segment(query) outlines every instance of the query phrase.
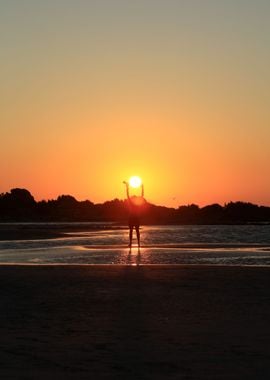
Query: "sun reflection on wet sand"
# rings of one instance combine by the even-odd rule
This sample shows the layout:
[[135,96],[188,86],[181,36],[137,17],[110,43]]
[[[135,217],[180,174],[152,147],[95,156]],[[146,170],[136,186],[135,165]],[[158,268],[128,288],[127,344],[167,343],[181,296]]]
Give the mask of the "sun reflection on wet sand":
[[136,246],[129,248],[128,249],[127,262],[126,262],[128,265],[137,266],[141,264],[141,251],[140,247]]

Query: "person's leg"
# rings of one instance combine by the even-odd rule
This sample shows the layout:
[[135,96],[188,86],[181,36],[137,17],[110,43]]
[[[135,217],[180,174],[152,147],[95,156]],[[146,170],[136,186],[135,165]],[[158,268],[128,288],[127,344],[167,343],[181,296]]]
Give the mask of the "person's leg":
[[131,249],[132,244],[133,230],[133,226],[130,225],[129,228],[129,246]]
[[140,236],[139,225],[135,226],[137,238],[138,243],[138,247],[140,247]]

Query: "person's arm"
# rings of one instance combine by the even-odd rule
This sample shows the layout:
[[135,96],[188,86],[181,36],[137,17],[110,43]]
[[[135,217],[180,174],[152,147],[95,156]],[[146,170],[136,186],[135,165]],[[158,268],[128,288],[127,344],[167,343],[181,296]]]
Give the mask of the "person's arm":
[[142,183],[141,188],[141,196],[144,197],[144,186]]
[[130,199],[129,190],[129,183],[125,181],[122,182],[126,185],[126,189],[127,199]]

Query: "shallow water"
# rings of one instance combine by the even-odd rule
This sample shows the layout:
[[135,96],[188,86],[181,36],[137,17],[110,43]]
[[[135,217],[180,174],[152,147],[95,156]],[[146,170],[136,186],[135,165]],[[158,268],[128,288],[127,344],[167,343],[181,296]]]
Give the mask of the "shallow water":
[[127,247],[128,239],[128,229],[115,229],[103,231],[91,231],[76,233],[68,233],[62,238],[35,240],[0,241],[0,263],[41,264],[145,264],[205,264],[234,265],[270,265],[270,225],[226,226],[194,226],[146,226],[141,228],[142,247],[139,252],[134,238],[134,246],[130,251]]

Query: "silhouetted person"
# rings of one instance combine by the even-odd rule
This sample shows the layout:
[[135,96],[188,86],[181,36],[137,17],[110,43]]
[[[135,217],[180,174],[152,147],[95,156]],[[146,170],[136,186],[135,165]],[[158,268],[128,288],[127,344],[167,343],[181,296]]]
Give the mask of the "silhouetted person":
[[129,248],[133,247],[132,246],[133,229],[135,228],[138,243],[138,247],[140,247],[140,219],[142,212],[143,207],[145,202],[144,197],[144,188],[143,184],[139,187],[141,187],[141,195],[139,196],[130,196],[129,191],[129,183],[125,181],[123,182],[126,186],[126,191],[128,204],[129,218],[128,216],[129,232]]

